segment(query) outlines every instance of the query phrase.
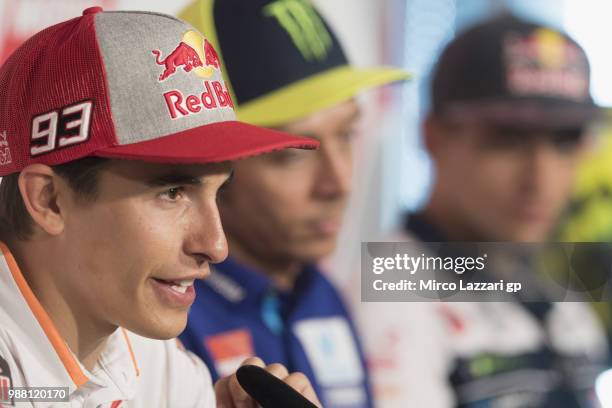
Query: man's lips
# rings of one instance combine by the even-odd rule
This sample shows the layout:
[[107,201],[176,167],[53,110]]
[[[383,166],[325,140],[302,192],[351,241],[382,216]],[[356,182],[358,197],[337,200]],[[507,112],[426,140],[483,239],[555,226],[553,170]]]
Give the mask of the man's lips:
[[174,305],[188,305],[192,303],[195,297],[195,291],[193,286],[196,279],[205,279],[209,274],[208,268],[205,272],[194,274],[170,277],[152,277],[154,285],[162,299]]
[[334,235],[338,233],[342,225],[342,216],[325,216],[314,219],[309,223],[311,228],[313,228],[317,235]]
[[342,223],[340,218],[329,218],[331,219],[326,219],[316,222],[315,226],[318,232],[324,235],[330,235],[337,234],[341,227]]
[[200,279],[205,279],[209,276],[210,272],[208,265],[206,267],[202,267],[197,273],[186,274],[180,275],[158,276],[153,276],[152,278],[159,281],[178,283],[183,282],[190,281],[194,281]]
[[547,222],[550,218],[550,212],[545,206],[539,205],[524,205],[515,207],[513,214],[516,217],[522,220],[532,222]]
[[174,290],[175,292],[184,294],[191,287],[192,287],[194,283],[194,279],[186,279],[170,280],[166,280],[153,278],[158,282],[169,286],[171,290]]
[[152,278],[152,286],[159,300],[166,305],[172,308],[185,308],[191,306],[191,305],[195,299],[195,290],[193,285],[194,281],[193,279],[178,280],[167,280],[155,278]]

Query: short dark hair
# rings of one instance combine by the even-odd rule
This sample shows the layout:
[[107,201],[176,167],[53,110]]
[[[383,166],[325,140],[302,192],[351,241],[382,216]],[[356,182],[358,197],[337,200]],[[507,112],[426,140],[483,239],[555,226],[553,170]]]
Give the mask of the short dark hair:
[[[0,240],[14,239],[21,240],[26,240],[30,238],[33,232],[34,222],[24,204],[18,185],[19,172],[3,177],[0,183]],[[110,159],[94,157],[87,157],[52,167],[54,172],[67,181],[68,184],[78,197],[84,200],[95,200],[97,196],[98,175]]]

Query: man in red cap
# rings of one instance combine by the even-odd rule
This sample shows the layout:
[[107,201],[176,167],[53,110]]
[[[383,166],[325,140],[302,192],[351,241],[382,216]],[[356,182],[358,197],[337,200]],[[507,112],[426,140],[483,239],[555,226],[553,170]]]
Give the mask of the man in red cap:
[[[0,70],[0,237],[0,322],[0,406],[24,403],[38,407],[61,400],[71,406],[120,407],[242,407],[256,404],[238,384],[235,374],[219,381],[216,386],[217,405],[207,366],[173,340],[185,327],[189,306],[194,302],[194,281],[209,275],[209,264],[222,261],[227,255],[227,244],[216,205],[217,192],[231,177],[231,160],[289,147],[315,148],[317,142],[236,122],[231,100],[218,68],[205,59],[205,38],[190,26],[170,16],[139,12],[104,12],[99,8],[90,8],[79,17],[42,30],[17,49]],[[265,368],[318,404],[317,399],[307,379],[276,364]],[[262,361],[254,358],[246,363],[264,366]]]

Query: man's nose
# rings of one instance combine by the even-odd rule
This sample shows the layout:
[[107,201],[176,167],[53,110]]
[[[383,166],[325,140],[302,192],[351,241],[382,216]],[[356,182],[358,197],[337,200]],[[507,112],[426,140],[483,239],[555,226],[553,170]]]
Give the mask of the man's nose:
[[525,157],[527,164],[525,169],[532,186],[542,186],[547,183],[551,182],[551,178],[558,177],[556,173],[556,165],[559,158],[559,154],[553,145],[542,140],[532,144],[527,151]]
[[344,152],[335,152],[322,146],[318,152],[319,156],[317,176],[315,191],[319,197],[331,199],[341,197],[347,195],[351,189],[352,165],[350,157],[350,153]]
[[227,258],[228,254],[228,243],[222,225],[218,208],[216,203],[202,206],[199,211],[199,215],[190,227],[190,231],[185,244],[185,252],[197,261],[198,267],[206,262],[215,263],[221,262]]

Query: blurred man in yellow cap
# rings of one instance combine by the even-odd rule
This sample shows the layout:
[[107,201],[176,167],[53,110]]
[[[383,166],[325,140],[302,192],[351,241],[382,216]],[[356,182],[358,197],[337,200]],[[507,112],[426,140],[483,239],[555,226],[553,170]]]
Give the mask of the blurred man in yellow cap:
[[350,65],[336,36],[316,9],[306,0],[204,0],[192,3],[180,16],[200,29],[212,40],[219,54],[208,57],[224,65],[227,82],[233,94],[239,118],[244,121],[318,139],[321,143],[320,151],[310,154],[278,152],[270,156],[239,161],[234,168],[235,178],[221,198],[220,206],[231,254],[227,261],[214,267],[211,279],[195,288],[201,295],[192,310],[187,328],[181,337],[185,345],[199,354],[213,368],[213,376],[222,376],[232,371],[243,357],[256,354],[267,361],[276,361],[303,372],[310,378],[326,407],[372,407],[364,356],[352,320],[337,291],[321,272],[316,263],[334,250],[344,211],[351,189],[352,165],[352,136],[360,112],[354,97],[364,89],[406,79],[408,74],[400,70],[387,68],[358,69]]

